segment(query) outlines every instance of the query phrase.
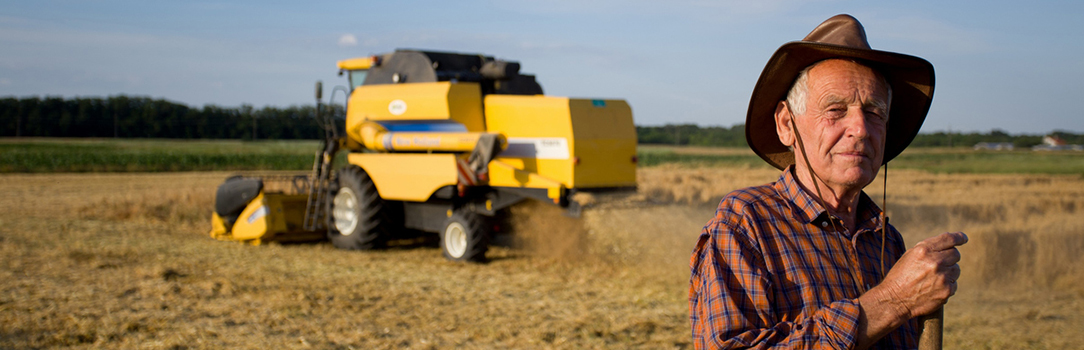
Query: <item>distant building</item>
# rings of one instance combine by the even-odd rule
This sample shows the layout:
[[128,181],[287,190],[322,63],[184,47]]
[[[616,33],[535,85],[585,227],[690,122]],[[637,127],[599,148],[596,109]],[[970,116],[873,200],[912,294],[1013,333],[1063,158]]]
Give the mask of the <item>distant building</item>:
[[987,150],[1006,151],[1010,151],[1014,149],[1014,145],[1009,142],[981,142],[974,145],[973,148],[975,150]]
[[1037,151],[1084,151],[1084,145],[1070,145],[1064,140],[1053,135],[1048,135],[1043,137],[1043,143],[1032,147],[1032,150]]
[[1043,144],[1052,147],[1067,146],[1067,142],[1060,138],[1056,136],[1052,135],[1048,135],[1043,137]]

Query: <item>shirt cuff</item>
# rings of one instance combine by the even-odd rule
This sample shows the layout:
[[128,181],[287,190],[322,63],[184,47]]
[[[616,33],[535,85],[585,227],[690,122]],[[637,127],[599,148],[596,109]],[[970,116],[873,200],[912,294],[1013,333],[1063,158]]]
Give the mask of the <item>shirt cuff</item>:
[[820,319],[822,323],[820,326],[824,329],[836,349],[848,349],[852,348],[856,345],[860,312],[860,308],[857,299],[846,299],[834,302],[826,308],[822,309],[824,313]]

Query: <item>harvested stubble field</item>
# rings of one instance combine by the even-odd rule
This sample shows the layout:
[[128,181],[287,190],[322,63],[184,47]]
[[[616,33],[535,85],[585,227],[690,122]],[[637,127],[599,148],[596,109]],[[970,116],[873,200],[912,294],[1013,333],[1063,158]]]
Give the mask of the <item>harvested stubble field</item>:
[[[779,173],[762,167],[709,168],[672,165],[640,169],[640,193],[630,197],[598,197],[580,221],[564,217],[552,207],[533,204],[514,207],[512,227],[520,241],[519,248],[493,248],[488,265],[446,263],[437,247],[419,243],[376,252],[338,251],[326,243],[254,246],[215,241],[206,236],[214,189],[229,173],[89,174],[0,174],[0,295],[0,348],[62,348],[184,349],[251,348],[382,349],[507,348],[690,348],[687,308],[688,255],[704,222],[713,215],[715,202],[729,190],[774,180]],[[946,348],[1004,349],[1013,348],[1055,349],[1084,348],[1084,181],[1078,175],[947,175],[895,169],[890,174],[888,209],[893,222],[905,233],[908,244],[949,229],[967,231],[972,241],[962,248],[964,273],[959,294],[946,306]],[[881,195],[880,179],[867,190],[876,199]]]

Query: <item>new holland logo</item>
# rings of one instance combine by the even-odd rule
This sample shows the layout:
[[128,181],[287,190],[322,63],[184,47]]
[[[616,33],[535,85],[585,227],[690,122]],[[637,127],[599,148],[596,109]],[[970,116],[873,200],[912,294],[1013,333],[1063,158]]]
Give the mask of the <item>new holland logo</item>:
[[405,113],[407,109],[407,104],[402,100],[397,99],[390,102],[388,106],[389,113],[397,116],[401,115]]

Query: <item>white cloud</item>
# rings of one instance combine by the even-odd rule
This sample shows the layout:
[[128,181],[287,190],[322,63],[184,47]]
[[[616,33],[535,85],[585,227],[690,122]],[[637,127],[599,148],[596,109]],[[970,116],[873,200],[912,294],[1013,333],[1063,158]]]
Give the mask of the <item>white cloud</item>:
[[352,34],[343,34],[339,39],[337,44],[341,47],[349,47],[356,46],[358,42],[356,37]]

